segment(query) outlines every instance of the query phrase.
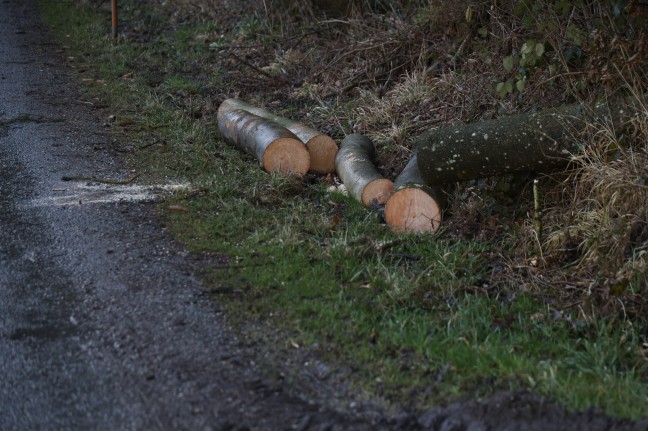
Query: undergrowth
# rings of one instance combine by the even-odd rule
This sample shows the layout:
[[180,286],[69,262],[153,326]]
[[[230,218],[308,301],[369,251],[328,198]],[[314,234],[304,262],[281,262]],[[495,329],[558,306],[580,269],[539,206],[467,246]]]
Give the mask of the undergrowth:
[[[122,34],[116,41],[109,38],[109,10],[105,3],[86,0],[42,1],[41,5],[49,24],[62,41],[84,87],[84,97],[96,107],[116,139],[134,142],[130,162],[149,182],[172,176],[190,181],[194,187],[159,207],[171,231],[197,255],[209,256],[202,276],[218,300],[229,305],[231,319],[250,337],[269,338],[279,349],[307,351],[325,359],[368,394],[396,405],[428,406],[459,396],[486,396],[494,391],[523,388],[547,394],[575,410],[595,406],[617,416],[640,417],[648,410],[648,341],[646,337],[648,218],[648,117],[645,102],[645,11],[639,3],[560,1],[523,2],[457,1],[361,2],[328,15],[304,1],[227,2],[204,0],[165,2],[121,1]],[[621,131],[608,124],[591,124],[577,139],[588,143],[566,171],[539,176],[523,173],[447,186],[449,202],[441,232],[431,236],[395,235],[385,228],[380,210],[364,208],[347,197],[326,191],[329,179],[308,176],[300,180],[264,174],[253,159],[221,143],[215,131],[215,113],[222,98],[236,96],[309,123],[338,139],[351,132],[365,133],[376,141],[382,173],[393,178],[411,156],[413,139],[424,130],[583,101],[612,100],[621,95],[634,101],[634,113]],[[538,179],[543,198],[542,230],[534,226],[532,180]],[[280,328],[279,335],[262,327]]]

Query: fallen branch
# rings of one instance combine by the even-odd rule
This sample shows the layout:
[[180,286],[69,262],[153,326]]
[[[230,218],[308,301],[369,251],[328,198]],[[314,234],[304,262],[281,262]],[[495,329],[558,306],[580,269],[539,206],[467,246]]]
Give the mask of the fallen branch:
[[432,233],[438,229],[441,224],[443,195],[439,188],[427,186],[421,178],[417,163],[416,153],[397,178],[394,185],[394,191],[389,198],[385,207],[385,220],[392,230],[403,233]]
[[310,165],[309,172],[320,174],[325,174],[334,172],[335,168],[335,157],[338,151],[337,145],[333,139],[326,135],[316,130],[301,123],[275,115],[265,109],[252,106],[238,99],[226,99],[220,106],[218,112],[218,119],[227,112],[232,110],[239,109],[244,110],[258,116],[272,121],[284,127],[290,131],[305,144],[310,156]]
[[341,143],[340,148],[335,160],[336,171],[347,189],[349,194],[364,205],[368,206],[375,202],[379,204],[384,204],[391,193],[394,185],[392,181],[383,177],[375,167],[373,161],[375,157],[375,147],[372,141],[364,135],[355,134],[347,136]]
[[303,144],[292,132],[273,122],[240,109],[235,109],[224,113],[218,120],[219,130],[226,142],[255,156],[267,172],[276,172],[301,176],[309,170],[310,156]]

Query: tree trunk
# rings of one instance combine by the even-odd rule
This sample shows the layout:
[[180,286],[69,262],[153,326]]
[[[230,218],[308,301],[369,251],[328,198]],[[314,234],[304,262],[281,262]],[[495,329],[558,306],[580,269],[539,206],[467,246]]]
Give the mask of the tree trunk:
[[362,135],[354,134],[346,137],[341,143],[335,162],[336,171],[351,196],[367,207],[375,201],[379,204],[384,204],[393,190],[393,182],[383,177],[375,167],[373,161],[375,157],[375,146],[370,139]]
[[335,168],[335,157],[338,151],[337,145],[333,139],[326,135],[316,130],[298,122],[278,116],[264,109],[250,105],[238,99],[227,99],[219,106],[218,115],[219,119],[226,112],[237,109],[242,109],[260,117],[265,118],[279,124],[289,130],[305,144],[310,156],[310,165],[309,172],[319,174],[325,174],[334,172]]
[[307,172],[309,167],[309,155],[303,144],[292,132],[273,122],[255,115],[243,110],[230,110],[219,117],[219,130],[226,142],[238,148],[254,155],[261,163],[264,169],[269,172],[276,172],[301,176]]
[[394,185],[394,189],[385,206],[385,218],[387,223],[394,231],[402,233],[431,233],[436,231],[440,226],[442,215],[443,194],[440,188],[427,186],[421,178],[417,163],[417,155],[415,154],[397,178]]
[[454,127],[442,128],[426,132],[415,140],[414,147],[418,155],[418,166],[421,176],[427,184],[432,185],[469,180],[519,171],[549,172],[565,166],[569,162],[572,155],[579,152],[582,145],[577,136],[583,130],[588,122],[612,121],[616,124],[625,115],[619,104],[615,109],[603,104],[593,109],[582,105],[569,105],[554,109],[550,109],[537,113],[528,113]]

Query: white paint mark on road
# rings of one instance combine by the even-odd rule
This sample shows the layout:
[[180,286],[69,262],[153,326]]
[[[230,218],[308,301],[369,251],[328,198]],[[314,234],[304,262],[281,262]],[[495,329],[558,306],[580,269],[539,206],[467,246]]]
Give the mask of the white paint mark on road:
[[188,183],[175,183],[155,185],[138,185],[134,184],[122,185],[102,184],[89,182],[87,183],[65,183],[66,188],[58,187],[52,190],[52,196],[43,197],[31,200],[26,206],[31,207],[43,207],[54,206],[59,207],[92,204],[147,202],[155,201],[164,196],[168,196],[177,191],[190,189]]

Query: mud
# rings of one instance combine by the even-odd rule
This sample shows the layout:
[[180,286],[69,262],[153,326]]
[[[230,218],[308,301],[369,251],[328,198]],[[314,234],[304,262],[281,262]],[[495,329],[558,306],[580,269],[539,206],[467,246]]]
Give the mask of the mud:
[[[72,185],[60,179],[64,176],[94,176],[124,178],[131,175],[87,103],[63,63],[46,28],[40,22],[34,0],[4,0],[0,2],[0,130],[0,394],[0,430],[55,429],[342,430],[613,430],[648,430],[648,421],[618,421],[596,411],[571,413],[544,398],[528,393],[503,393],[486,399],[456,402],[424,412],[408,411],[407,405],[388,410],[378,401],[362,399],[331,376],[328,365],[313,357],[293,356],[291,360],[270,358],[264,346],[241,343],[229,328],[225,317],[194,275],[202,265],[218,265],[208,257],[191,255],[171,240],[155,214],[155,201],[163,198],[159,194],[145,199],[99,199],[128,188],[95,186],[90,182]],[[91,188],[93,199],[78,192]],[[59,205],[61,196],[74,197]]]

